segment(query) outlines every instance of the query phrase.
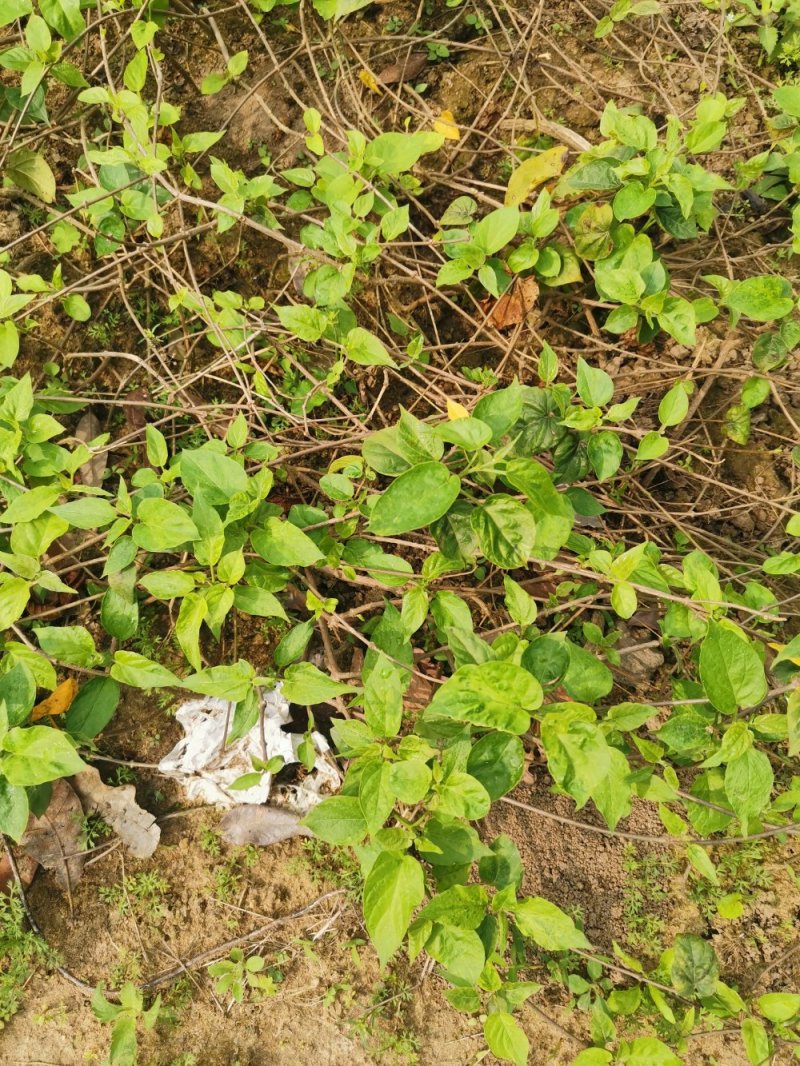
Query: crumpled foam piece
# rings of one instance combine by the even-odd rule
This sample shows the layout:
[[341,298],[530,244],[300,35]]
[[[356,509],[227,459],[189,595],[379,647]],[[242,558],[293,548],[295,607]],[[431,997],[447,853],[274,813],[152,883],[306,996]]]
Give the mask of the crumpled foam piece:
[[[159,772],[182,783],[189,798],[226,808],[245,804],[265,804],[272,791],[272,774],[263,774],[259,784],[251,789],[230,791],[230,785],[241,776],[253,771],[252,758],[267,759],[281,755],[285,764],[299,762],[297,751],[303,735],[284,732],[280,728],[290,720],[289,705],[278,688],[262,692],[264,746],[258,721],[248,733],[231,744],[222,745],[233,718],[234,703],[219,698],[205,697],[185,702],[175,715],[187,735],[159,762]],[[320,733],[313,731],[311,735],[317,754],[314,769],[298,784],[281,787],[277,792],[278,800],[300,814],[305,814],[328,793],[337,791],[341,782],[340,774],[332,758],[328,743]]]

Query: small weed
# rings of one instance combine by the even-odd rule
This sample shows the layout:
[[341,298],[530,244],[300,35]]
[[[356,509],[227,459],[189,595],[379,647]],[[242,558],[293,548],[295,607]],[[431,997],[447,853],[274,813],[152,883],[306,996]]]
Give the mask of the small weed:
[[153,921],[163,916],[165,898],[170,886],[166,880],[155,872],[142,872],[125,877],[120,884],[99,887],[99,894],[101,899],[123,916],[143,918]]
[[97,846],[104,840],[112,834],[112,828],[104,821],[100,815],[95,812],[87,815],[83,818],[81,825],[81,834],[85,837],[87,849],[91,849]]
[[161,997],[157,996],[151,1007],[145,1011],[142,993],[131,983],[126,983],[119,992],[119,1003],[113,1003],[105,997],[102,985],[96,989],[91,1001],[92,1009],[96,1017],[102,1022],[113,1025],[108,1062],[112,1066],[129,1066],[137,1061],[137,1028],[140,1023],[146,1030],[152,1029],[158,1021],[160,1011]]
[[208,855],[215,858],[221,854],[221,839],[217,831],[211,826],[205,825],[200,827],[200,845],[203,851]]
[[640,857],[634,847],[628,843],[625,847],[623,864],[627,877],[623,895],[623,918],[625,925],[627,942],[632,948],[647,951],[648,954],[657,955],[663,950],[666,923],[657,911],[670,899],[669,881],[677,873],[677,865],[672,855],[648,854]]
[[0,1029],[19,1010],[25,985],[35,968],[51,962],[53,957],[46,944],[37,935],[25,929],[25,918],[23,906],[15,892],[11,896],[0,895],[0,976]]
[[97,344],[102,347],[110,347],[115,335],[123,320],[121,313],[108,307],[94,320],[87,324],[86,331],[87,337]]
[[414,988],[405,977],[390,971],[384,980],[377,984],[373,991],[369,1008],[356,1018],[348,1019],[348,1026],[353,1036],[358,1038],[373,1057],[390,1056],[390,1061],[407,1066],[414,1066],[419,1062],[418,1054],[421,1048],[421,1041],[405,1021],[405,1011],[413,999]]
[[111,776],[111,783],[114,787],[127,784],[135,784],[137,779],[135,772],[131,767],[125,766],[117,766]]
[[242,949],[233,947],[228,958],[208,966],[209,973],[214,979],[214,991],[220,997],[229,995],[237,1003],[242,1003],[247,993],[256,998],[264,998],[274,995],[277,990],[276,985],[284,979],[282,973],[274,967],[265,973],[266,961],[262,956],[252,955],[246,958]]
[[357,898],[361,891],[363,884],[360,866],[354,857],[348,852],[342,849],[335,849],[316,839],[307,839],[302,843],[308,858],[312,880],[317,884],[332,884],[336,887],[345,888],[350,898]]
[[738,896],[743,903],[747,903],[760,893],[770,888],[772,883],[772,874],[766,862],[769,849],[768,842],[754,841],[728,851],[717,858],[716,867],[719,884],[715,885],[706,879],[692,876],[689,888],[689,897],[697,906],[703,916],[710,922],[717,914],[718,905],[725,896]]
[[122,948],[116,962],[109,973],[109,980],[112,986],[116,988],[128,982],[138,982],[142,975],[140,957],[134,952]]

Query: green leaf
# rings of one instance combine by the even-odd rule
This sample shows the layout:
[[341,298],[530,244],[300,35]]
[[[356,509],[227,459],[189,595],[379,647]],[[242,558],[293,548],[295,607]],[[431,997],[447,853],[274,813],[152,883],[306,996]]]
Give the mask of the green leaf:
[[508,206],[492,211],[472,227],[472,234],[474,243],[487,257],[495,254],[504,248],[516,235],[521,215],[517,206]]
[[613,476],[619,469],[623,456],[623,448],[618,435],[611,431],[605,430],[592,435],[588,442],[587,449],[588,457],[597,476],[601,481]]
[[18,577],[10,577],[6,574],[5,579],[0,586],[0,632],[6,630],[18,620],[23,614],[30,598],[30,582]]
[[506,1012],[497,1012],[487,1016],[484,1026],[484,1034],[488,1047],[496,1057],[502,1061],[511,1062],[518,1066],[524,1066],[528,1063],[529,1045],[528,1039],[524,1032],[511,1014]]
[[415,925],[427,921],[435,922],[448,926],[474,930],[480,926],[486,916],[488,894],[482,886],[457,884],[437,894],[418,914]]
[[178,597],[182,597],[192,592],[196,584],[194,575],[186,571],[174,570],[154,571],[144,576],[139,580],[139,584],[150,594],[159,599],[169,600]]
[[714,951],[710,943],[697,936],[690,934],[680,934],[674,939],[671,975],[672,983],[679,994],[688,997],[705,997],[714,995],[719,977],[719,965]]
[[615,218],[621,221],[638,217],[650,210],[656,199],[656,190],[651,187],[645,187],[640,181],[634,180],[627,182],[615,195],[613,201],[613,209]]
[[56,196],[56,183],[52,170],[42,155],[27,148],[20,148],[7,155],[4,171],[5,177],[18,187],[33,194],[46,203],[52,203]]
[[54,29],[66,40],[71,40],[84,30],[85,25],[81,12],[80,0],[39,0],[39,10],[49,25]]
[[577,366],[577,388],[580,398],[589,407],[601,407],[610,402],[614,393],[613,381],[607,373],[600,369],[591,367],[583,358],[579,356]]
[[518,737],[500,732],[488,733],[477,741],[471,749],[467,763],[467,771],[483,785],[493,801],[513,790],[521,779],[524,771],[524,747]]
[[181,687],[193,692],[238,702],[245,699],[251,689],[255,672],[253,666],[245,660],[240,659],[235,663],[206,668],[189,676],[180,682]]
[[69,317],[78,322],[87,322],[91,317],[91,307],[83,296],[77,293],[71,293],[64,298],[62,306],[65,312]]
[[276,306],[275,310],[282,325],[295,336],[301,340],[308,342],[314,342],[320,340],[328,325],[328,315],[321,310],[303,305],[287,305],[285,306]]
[[376,662],[369,674],[365,684],[363,700],[366,722],[377,737],[395,737],[400,729],[403,710],[403,679],[400,672],[383,654],[379,654]]
[[145,425],[146,446],[146,450],[148,462],[155,466],[164,468],[166,466],[169,458],[167,445],[165,437],[158,428],[151,424]]
[[355,692],[353,688],[334,680],[323,673],[311,663],[299,663],[289,667],[286,671],[281,687],[282,695],[291,702],[306,706],[325,702],[336,696]]
[[776,1025],[784,1025],[800,1015],[800,994],[794,993],[767,993],[759,997],[756,1002],[759,1012]]
[[195,500],[199,495],[209,504],[214,505],[227,504],[234,495],[247,492],[248,478],[241,464],[208,446],[199,449],[182,451],[180,455],[180,476],[184,485]]
[[491,804],[491,798],[483,785],[468,773],[454,770],[447,776],[446,780],[437,786],[435,800],[431,805],[435,810],[451,816],[473,820],[481,819],[487,815]]
[[314,632],[315,626],[314,620],[310,619],[294,626],[282,637],[273,654],[273,661],[278,668],[282,669],[301,658]]
[[[588,1048],[581,1052],[571,1061],[570,1066],[608,1066],[612,1061],[612,1053],[604,1049],[603,1048]],[[613,27],[613,23],[609,18],[610,27]]]
[[767,1066],[771,1057],[771,1043],[766,1030],[762,1023],[756,1019],[748,1018],[741,1024],[741,1031],[742,1039],[749,1062],[754,1066]]
[[167,668],[135,652],[121,650],[114,653],[114,662],[110,671],[111,677],[123,684],[136,688],[147,689],[172,686],[176,686],[180,683],[178,678]]
[[3,753],[0,757],[0,773],[13,785],[29,787],[38,785],[81,772],[87,767],[64,732],[50,727],[36,725],[25,728],[16,727],[9,730],[2,742]]
[[771,795],[774,777],[768,755],[754,748],[750,748],[729,762],[725,772],[724,787],[731,806],[741,820],[760,815],[769,802]]
[[376,335],[361,327],[354,327],[347,335],[344,341],[344,348],[347,355],[352,361],[360,365],[369,366],[385,366],[396,367],[397,365],[388,352],[385,346]]
[[175,627],[175,633],[178,643],[191,666],[197,671],[201,670],[202,663],[199,642],[200,629],[208,611],[208,603],[204,597],[193,592],[188,594],[182,599]]
[[29,807],[27,794],[24,788],[19,785],[12,784],[0,773],[0,833],[7,835],[15,842],[19,842],[25,832],[29,817]]
[[98,735],[107,725],[113,716],[119,703],[120,689],[116,681],[109,677],[95,677],[83,685],[64,716],[64,728],[73,736],[92,739]]
[[636,461],[649,461],[660,458],[669,450],[669,442],[668,438],[656,431],[649,431],[642,439],[639,444],[635,457]]
[[513,663],[489,661],[478,665],[461,666],[436,692],[425,715],[449,717],[481,726],[520,735],[529,729],[531,712],[540,706],[543,698],[542,690],[537,680],[525,670]]
[[277,597],[263,589],[249,585],[239,585],[234,588],[234,596],[233,601],[236,608],[246,614],[257,617],[277,618],[288,620],[284,609]]
[[86,530],[100,529],[111,524],[117,517],[117,513],[113,506],[105,500],[94,497],[84,497],[66,503],[50,507],[49,511],[68,522],[73,527]]
[[662,427],[668,427],[676,425],[683,421],[688,412],[688,394],[686,383],[681,381],[677,383],[665,394],[659,405],[658,414]]
[[706,849],[699,845],[695,844],[690,844],[687,848],[687,857],[692,865],[698,873],[713,884],[718,884],[719,880],[716,868]]
[[608,667],[587,649],[567,640],[569,663],[563,682],[565,689],[571,698],[590,704],[610,693],[613,684],[613,676]]
[[530,938],[539,946],[548,951],[565,951],[575,949],[590,949],[591,945],[581,930],[579,930],[572,919],[553,903],[541,897],[528,897],[511,906],[511,915],[523,936]]
[[724,302],[732,310],[755,321],[764,322],[772,321],[786,316],[792,311],[794,304],[791,284],[785,278],[773,275],[751,277],[736,283]]
[[450,978],[472,985],[478,981],[486,961],[485,950],[480,937],[474,930],[450,926],[434,925],[433,930],[425,945],[425,949],[430,956],[442,965]]
[[430,789],[432,774],[430,769],[424,762],[414,759],[410,759],[390,765],[389,784],[396,797],[401,803],[413,805],[421,801]]
[[138,523],[132,530],[132,538],[139,547],[152,552],[164,552],[175,548],[200,538],[199,530],[188,513],[180,506],[167,500],[158,498],[145,498],[140,502],[137,513]]
[[524,566],[531,556],[536,535],[536,526],[532,514],[521,502],[506,494],[495,494],[488,497],[484,503],[472,512],[471,525],[478,539],[480,550],[490,562],[506,569],[514,569]]
[[358,798],[350,796],[334,796],[326,799],[311,810],[305,817],[303,824],[318,837],[328,843],[340,846],[358,844],[367,833],[367,824]]
[[392,240],[405,232],[409,227],[409,208],[407,204],[400,207],[390,209],[383,214],[381,221],[381,234],[385,240]]
[[[365,162],[383,176],[393,177],[410,170],[423,155],[438,150],[445,140],[441,135],[430,131],[419,131],[414,133],[406,133],[392,132],[380,134],[367,145],[365,153]],[[351,10],[357,10],[367,4],[368,0],[313,0],[318,11],[323,4],[340,8],[350,5],[356,5]]]
[[665,1044],[660,1040],[654,1037],[641,1037],[633,1040],[630,1044],[626,1056],[618,1060],[621,1066],[681,1066],[681,1059]]
[[94,667],[100,659],[93,637],[83,626],[53,626],[37,628],[35,633],[40,646],[46,654],[57,661],[83,667]]
[[402,943],[414,911],[424,897],[424,879],[422,867],[418,861],[409,855],[392,851],[383,851],[375,860],[365,882],[363,894],[363,909],[366,928],[378,954],[381,966],[385,965]]
[[32,11],[32,5],[31,0],[0,0],[0,28],[4,27],[19,18],[23,17]]
[[260,556],[274,565],[283,566],[309,566],[323,559],[323,554],[311,538],[291,522],[273,517],[267,519],[263,528],[255,530],[251,536],[253,546]]
[[461,484],[460,479],[456,475],[452,475],[444,464],[436,462],[423,462],[400,475],[378,499],[370,514],[369,526],[371,531],[378,536],[390,536],[426,527],[444,515],[458,496]]
[[715,708],[725,714],[735,714],[740,708],[754,707],[766,696],[768,688],[763,665],[755,650],[747,638],[726,626],[710,621],[706,638],[702,642],[699,661],[700,678],[707,696]]
[[537,605],[532,596],[516,581],[507,575],[504,576],[505,604],[510,616],[515,623],[523,628],[533,623],[537,615]]

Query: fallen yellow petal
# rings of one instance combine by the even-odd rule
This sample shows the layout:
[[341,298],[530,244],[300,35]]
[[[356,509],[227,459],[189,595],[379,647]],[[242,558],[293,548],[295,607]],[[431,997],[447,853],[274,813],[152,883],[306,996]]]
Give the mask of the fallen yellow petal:
[[368,90],[376,94],[380,94],[381,90],[375,77],[368,69],[365,68],[360,71],[358,76],[360,80]]
[[433,120],[433,130],[447,139],[455,140],[459,140],[461,135],[459,128],[451,111],[449,110],[443,110],[438,119]]

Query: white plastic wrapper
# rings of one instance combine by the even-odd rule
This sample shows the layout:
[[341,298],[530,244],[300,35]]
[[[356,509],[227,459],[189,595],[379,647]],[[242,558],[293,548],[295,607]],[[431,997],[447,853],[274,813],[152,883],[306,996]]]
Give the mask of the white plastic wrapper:
[[[303,736],[282,731],[281,726],[290,720],[289,705],[278,689],[262,693],[264,747],[262,747],[261,727],[258,721],[245,736],[223,747],[226,725],[230,728],[234,705],[224,699],[205,697],[188,701],[179,708],[175,716],[187,735],[159,762],[159,772],[178,781],[185,787],[188,798],[226,808],[246,804],[265,804],[273,791],[271,774],[263,774],[258,786],[245,790],[230,790],[230,785],[241,776],[253,771],[252,758],[263,759],[266,747],[266,760],[278,755],[282,756],[285,764],[299,762],[297,751]],[[317,754],[314,768],[301,782],[277,788],[271,802],[284,805],[302,815],[327,795],[338,790],[341,780],[326,739],[314,730],[312,738]]]

